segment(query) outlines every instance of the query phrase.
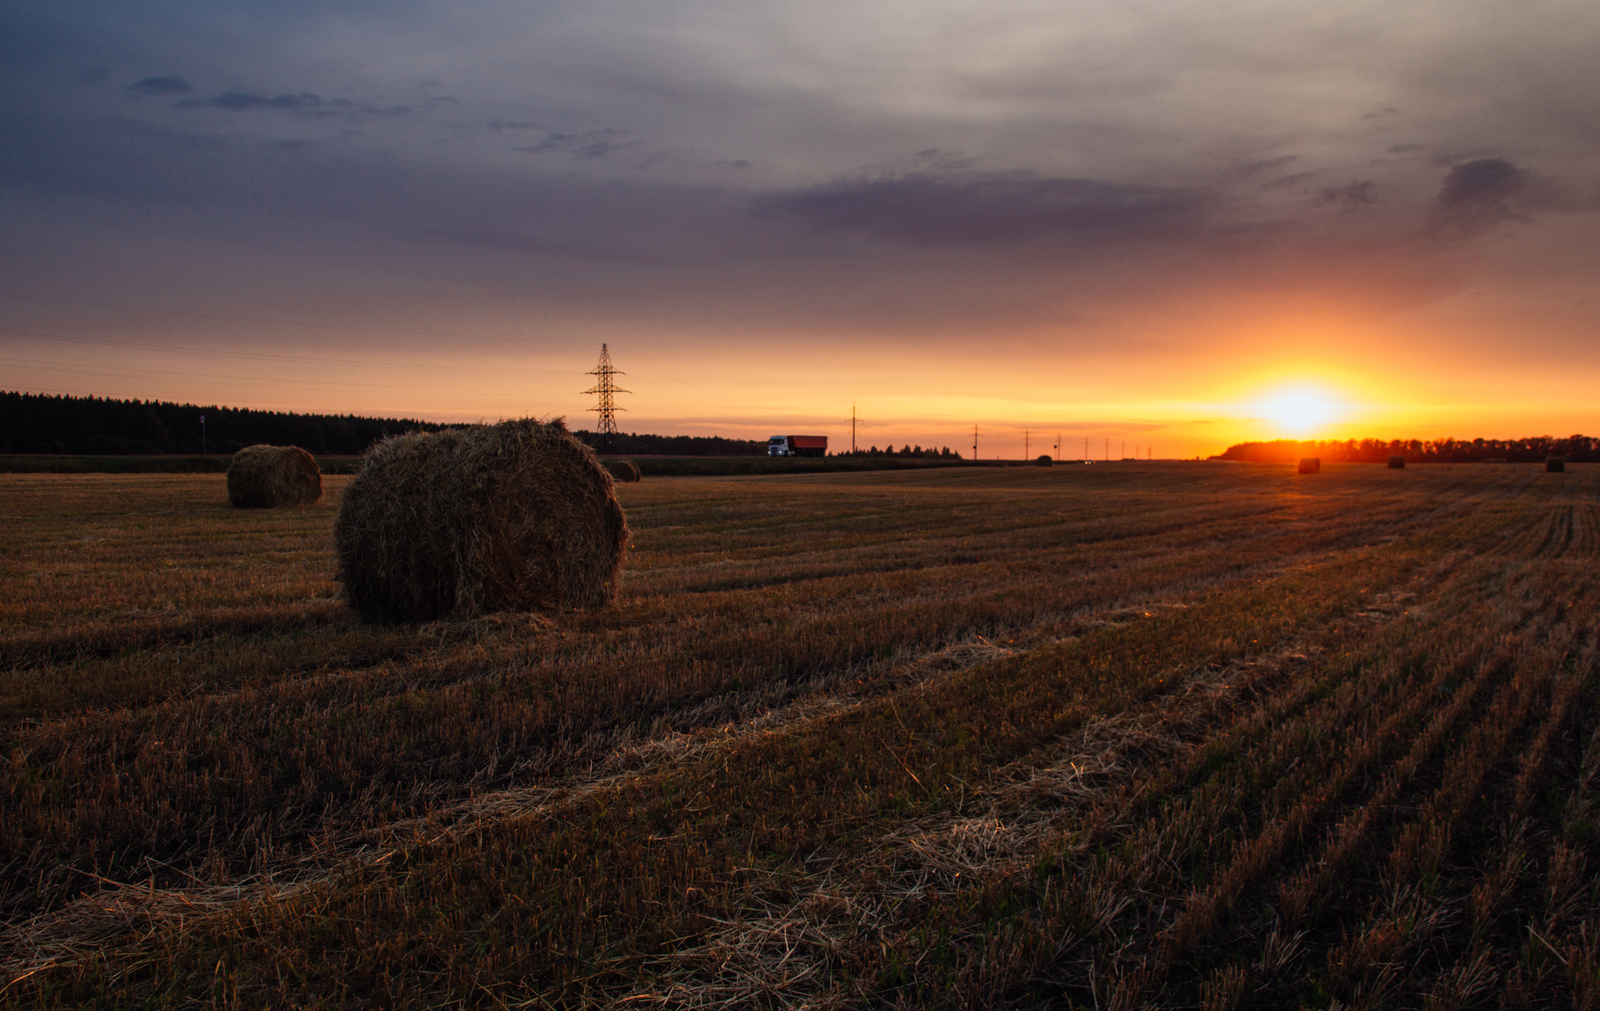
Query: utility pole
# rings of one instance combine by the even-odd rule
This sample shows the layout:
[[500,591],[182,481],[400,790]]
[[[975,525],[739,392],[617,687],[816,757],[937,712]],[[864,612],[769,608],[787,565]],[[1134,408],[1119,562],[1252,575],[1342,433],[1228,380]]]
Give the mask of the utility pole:
[[978,450],[978,427],[975,423],[973,433],[973,459],[975,462],[978,458],[977,454]]
[[1105,462],[1109,462],[1109,439],[1106,437],[1104,450],[1105,454]]
[[1127,458],[1126,449],[1126,443],[1125,440],[1121,440],[1120,459],[1124,460]]
[[854,402],[852,405],[852,417],[851,421],[852,427],[851,431],[852,437],[852,455],[856,454],[856,406]]
[[1030,454],[1029,431],[1025,429],[1025,444],[1024,461],[1031,459]]
[[1084,447],[1083,460],[1088,463],[1089,460],[1088,454],[1089,452],[1089,439],[1086,435],[1084,438]]
[[615,393],[628,392],[615,386],[612,376],[625,374],[613,367],[607,346],[603,342],[598,367],[586,373],[597,377],[596,385],[584,394],[598,394],[599,400],[597,406],[588,409],[599,413],[597,431],[601,452],[608,452],[617,433],[614,415],[617,410],[626,410],[616,406],[614,399]]
[[201,429],[202,443],[202,455],[204,455],[206,450],[206,439],[205,416],[200,414],[199,421]]

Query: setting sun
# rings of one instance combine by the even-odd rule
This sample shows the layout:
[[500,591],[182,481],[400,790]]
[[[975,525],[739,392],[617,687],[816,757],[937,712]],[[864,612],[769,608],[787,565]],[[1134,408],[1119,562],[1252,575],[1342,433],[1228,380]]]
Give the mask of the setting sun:
[[1335,421],[1340,413],[1340,403],[1326,391],[1313,387],[1301,386],[1280,391],[1259,402],[1264,418],[1271,420],[1288,435],[1302,436],[1310,434],[1319,428]]

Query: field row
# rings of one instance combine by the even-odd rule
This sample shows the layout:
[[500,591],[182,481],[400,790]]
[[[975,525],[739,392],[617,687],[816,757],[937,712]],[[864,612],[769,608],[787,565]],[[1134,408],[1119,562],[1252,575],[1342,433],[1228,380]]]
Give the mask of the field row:
[[33,526],[4,548],[23,589],[5,610],[0,702],[9,749],[0,817],[5,956],[20,980],[6,1000],[71,1002],[89,991],[227,1002],[524,1003],[1079,1003],[1090,1006],[1346,1003],[1459,1006],[1488,987],[1577,1000],[1593,973],[1596,766],[1595,561],[1600,545],[1595,475],[1345,467],[1299,482],[1279,469],[1191,466],[1116,473],[1026,469],[650,483],[623,489],[635,541],[619,606],[609,611],[393,628],[360,626],[331,599],[325,508],[245,517],[208,502],[201,477],[186,490],[127,480],[119,513],[73,482],[18,484],[12,511]]

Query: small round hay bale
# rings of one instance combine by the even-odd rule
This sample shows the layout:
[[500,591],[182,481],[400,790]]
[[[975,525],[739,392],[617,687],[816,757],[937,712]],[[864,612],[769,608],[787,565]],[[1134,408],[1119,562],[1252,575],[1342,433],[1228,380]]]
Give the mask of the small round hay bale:
[[1402,455],[1389,455],[1387,465],[1388,469],[1405,469],[1406,465],[1406,458]]
[[303,448],[292,446],[281,447],[262,444],[244,448],[234,454],[227,472],[227,485],[230,504],[236,508],[264,508],[305,505],[316,502],[322,494],[321,472],[313,456]]
[[1311,457],[1300,459],[1298,465],[1298,474],[1312,474],[1319,473],[1321,465],[1320,458]]
[[521,420],[394,437],[374,445],[344,492],[334,530],[343,598],[366,619],[376,621],[468,620],[486,613],[603,606],[613,603],[629,530],[610,477],[591,451],[568,433],[562,421]]
[[1545,465],[1547,473],[1561,473],[1565,471],[1566,461],[1564,456],[1559,456],[1553,455],[1547,457]]
[[1044,467],[1049,467],[1053,466],[1053,458],[1047,454],[1043,454],[1036,458],[1035,463],[1037,466]]
[[627,483],[638,483],[641,479],[641,472],[637,464],[633,460],[623,459],[612,462],[609,466],[609,471],[615,481]]

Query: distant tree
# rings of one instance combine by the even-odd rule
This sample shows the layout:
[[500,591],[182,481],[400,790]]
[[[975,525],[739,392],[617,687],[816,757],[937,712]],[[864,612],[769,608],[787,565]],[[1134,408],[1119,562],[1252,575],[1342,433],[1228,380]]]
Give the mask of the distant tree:
[[1494,460],[1513,462],[1541,462],[1550,455],[1562,455],[1573,462],[1592,462],[1600,460],[1600,440],[1577,434],[1564,439],[1542,436],[1506,440],[1479,438],[1460,440],[1450,437],[1427,440],[1412,439],[1383,441],[1374,439],[1309,441],[1282,440],[1238,444],[1211,458],[1247,462],[1293,462],[1300,457],[1315,456],[1326,462],[1360,462],[1385,463],[1389,455],[1403,455],[1413,462],[1446,462],[1461,463]]
[[[763,440],[730,439],[718,436],[668,436],[634,433],[612,435],[608,453],[632,456],[762,456],[768,455],[768,443]],[[571,434],[592,448],[599,448],[600,442],[597,434],[579,429]]]

